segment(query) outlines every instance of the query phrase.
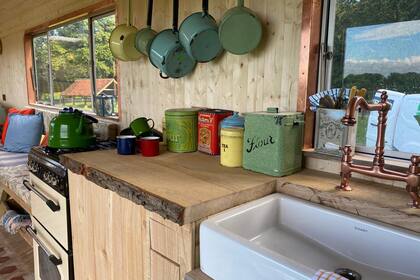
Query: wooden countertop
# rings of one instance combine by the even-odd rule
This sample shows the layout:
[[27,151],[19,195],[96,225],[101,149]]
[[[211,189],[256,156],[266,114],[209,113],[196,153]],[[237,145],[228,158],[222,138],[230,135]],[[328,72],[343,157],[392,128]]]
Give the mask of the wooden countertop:
[[414,209],[409,206],[411,199],[405,189],[384,185],[359,179],[351,178],[350,183],[353,190],[349,192],[338,190],[335,187],[340,183],[340,176],[311,170],[304,170],[304,171],[285,177],[279,179],[277,186],[277,192],[283,193],[288,195],[316,203],[362,217],[374,220],[394,226],[420,233],[420,209]]
[[81,153],[68,154],[61,156],[61,162],[74,173],[81,174],[91,181],[100,186],[117,192],[121,195],[181,225],[193,222],[235,206],[264,196],[276,191],[277,178],[245,170],[241,168],[227,168],[219,165],[219,157],[206,155],[198,152],[181,154],[162,151],[160,156],[148,158],[139,155],[125,156],[118,155],[115,150],[107,150]]
[[107,150],[63,155],[61,159],[62,163],[73,172],[83,175],[89,180],[104,188],[114,191],[151,211],[156,212],[165,218],[181,225],[197,221],[230,208],[262,197],[275,192],[279,192],[363,217],[371,219],[420,233],[420,209],[413,209],[408,206],[410,198],[407,192],[403,189],[383,185],[358,179],[350,179],[354,191],[348,192],[339,191],[334,188],[340,183],[340,176],[317,171],[307,170],[288,176],[280,178],[272,177],[238,168],[230,168],[222,167],[219,163],[219,157],[211,156],[200,153],[190,153],[182,154],[163,152],[159,157],[147,158],[138,155],[126,156],[117,155],[116,150]]

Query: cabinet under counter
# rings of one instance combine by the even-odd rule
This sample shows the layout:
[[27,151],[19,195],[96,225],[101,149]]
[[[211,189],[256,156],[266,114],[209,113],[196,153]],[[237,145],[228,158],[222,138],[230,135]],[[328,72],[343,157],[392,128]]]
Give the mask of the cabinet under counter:
[[209,216],[235,206],[275,192],[277,183],[276,178],[236,168],[228,168],[220,166],[218,157],[213,157],[199,153],[177,154],[164,152],[160,157],[146,158],[138,156],[119,156],[112,150],[64,155],[61,160],[69,170],[70,208],[71,215],[75,279],[116,279],[173,280],[184,279],[186,273],[199,267],[199,224]]

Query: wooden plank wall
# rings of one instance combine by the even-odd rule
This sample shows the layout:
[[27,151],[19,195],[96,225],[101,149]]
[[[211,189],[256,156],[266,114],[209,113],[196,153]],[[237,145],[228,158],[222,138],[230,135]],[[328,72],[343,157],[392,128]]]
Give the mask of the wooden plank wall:
[[[244,3],[257,13],[264,25],[264,40],[257,50],[248,55],[241,56],[225,53],[215,61],[198,65],[193,74],[187,77],[175,80],[171,79],[166,80],[160,79],[158,70],[151,65],[145,57],[135,62],[120,62],[120,68],[122,103],[122,126],[126,125],[134,118],[140,116],[152,117],[160,128],[165,109],[177,107],[202,106],[207,107],[233,109],[241,112],[261,110],[273,105],[284,111],[296,111],[297,99],[300,36],[301,32],[302,0],[248,0]],[[171,26],[172,1],[155,1],[153,24],[154,30],[162,30]],[[225,11],[236,5],[236,0],[219,0],[210,2],[210,13],[219,21]],[[138,28],[145,26],[146,6],[146,0],[133,1],[134,16],[133,21]],[[180,5],[180,22],[191,13],[201,9],[201,0],[181,0]],[[125,22],[127,6],[124,1],[120,1],[118,8],[120,22]]]
[[[213,62],[199,65],[191,76],[175,80],[163,80],[159,78],[158,70],[153,67],[145,57],[135,62],[120,62],[121,105],[122,109],[121,120],[121,128],[127,126],[131,120],[139,116],[152,117],[160,129],[165,108],[200,106],[231,109],[243,112],[261,110],[273,105],[284,111],[297,111],[297,101],[299,62],[299,53],[302,13],[302,0],[246,0],[245,4],[257,13],[264,25],[264,39],[260,47],[249,55],[239,56],[226,53]],[[0,94],[7,94],[7,105],[23,107],[27,105],[26,84],[24,64],[23,37],[24,31],[42,23],[74,11],[99,1],[89,0],[78,1],[74,0],[47,1],[43,0],[25,1],[17,0],[13,10],[19,15],[0,22],[0,37],[3,41],[4,51],[0,58]],[[168,0],[155,1],[153,28],[158,31],[171,26],[172,1]],[[132,0],[134,25],[140,28],[145,25],[146,7],[146,0]],[[218,21],[226,10],[236,5],[236,0],[216,0],[210,1],[210,12]],[[180,22],[191,13],[201,9],[201,0],[181,0],[180,5]],[[118,0],[117,5],[119,22],[125,22],[127,7],[127,0]],[[7,15],[7,9],[0,9],[0,15]]]
[[[29,1],[25,0],[15,0],[11,1],[1,1],[0,8],[0,38],[3,44],[3,53],[0,57],[0,105],[4,103],[8,106],[24,107],[28,105],[25,73],[24,40],[24,35],[25,31],[39,25],[81,9],[85,7],[103,1],[101,0],[33,0]],[[1,97],[4,93],[7,98],[7,102],[2,102]]]

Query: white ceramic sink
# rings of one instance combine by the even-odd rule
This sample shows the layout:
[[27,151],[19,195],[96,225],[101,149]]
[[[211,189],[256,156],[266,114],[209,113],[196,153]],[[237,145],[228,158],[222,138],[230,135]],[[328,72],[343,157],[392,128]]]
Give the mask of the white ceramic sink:
[[202,271],[216,280],[271,280],[310,279],[318,269],[333,271],[338,268],[349,268],[361,274],[363,280],[407,280],[420,279],[420,236],[382,224],[376,223],[314,204],[279,194],[275,194],[226,211],[213,217],[202,223],[200,230],[200,251]]

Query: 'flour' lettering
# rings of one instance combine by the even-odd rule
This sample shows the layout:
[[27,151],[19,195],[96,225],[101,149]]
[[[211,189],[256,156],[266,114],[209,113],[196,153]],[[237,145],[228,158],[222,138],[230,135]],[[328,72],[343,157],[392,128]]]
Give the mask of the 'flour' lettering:
[[275,142],[274,138],[271,136],[269,136],[265,138],[255,137],[255,135],[252,139],[248,138],[247,141],[247,142],[249,145],[247,149],[245,150],[249,153],[262,147],[272,144],[276,143]]

